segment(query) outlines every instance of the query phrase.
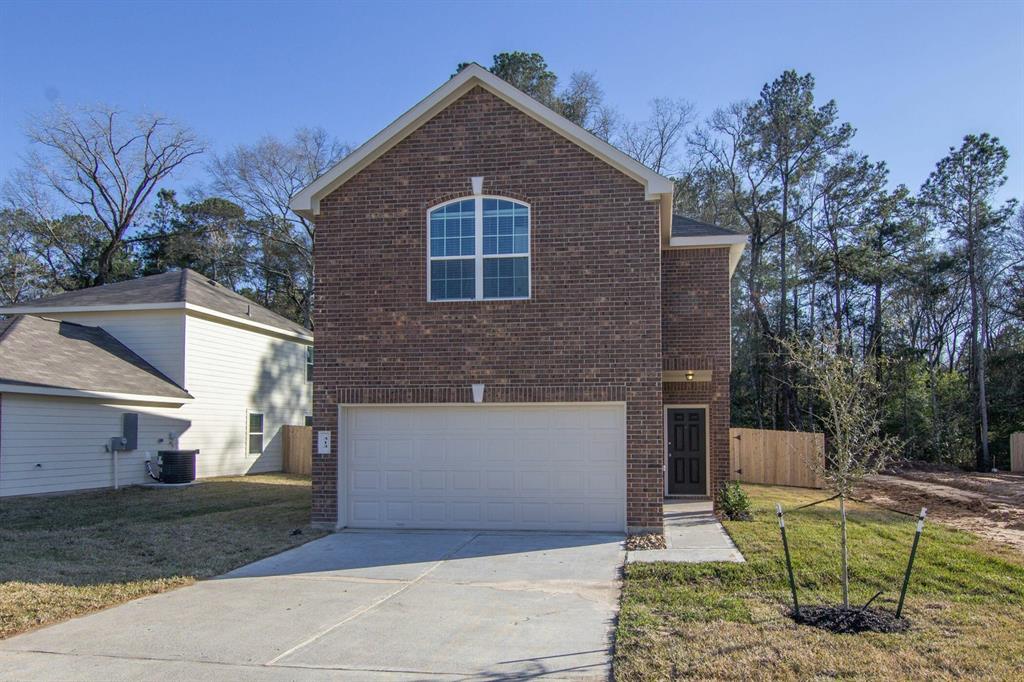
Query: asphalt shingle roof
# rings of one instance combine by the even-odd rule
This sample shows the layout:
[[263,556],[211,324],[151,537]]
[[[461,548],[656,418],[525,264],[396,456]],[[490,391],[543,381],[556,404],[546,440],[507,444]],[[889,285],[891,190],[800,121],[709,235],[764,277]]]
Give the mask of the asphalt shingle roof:
[[672,220],[672,232],[671,236],[676,237],[728,236],[734,236],[742,233],[738,231],[699,221],[679,215],[673,215]]
[[103,329],[30,315],[22,315],[0,320],[0,383],[63,389],[132,394],[173,398],[192,398],[187,392]]
[[46,307],[123,305],[167,303],[188,303],[295,333],[311,335],[311,331],[300,325],[257,304],[195,271],[184,269],[146,277],[68,292],[21,303],[17,307]]

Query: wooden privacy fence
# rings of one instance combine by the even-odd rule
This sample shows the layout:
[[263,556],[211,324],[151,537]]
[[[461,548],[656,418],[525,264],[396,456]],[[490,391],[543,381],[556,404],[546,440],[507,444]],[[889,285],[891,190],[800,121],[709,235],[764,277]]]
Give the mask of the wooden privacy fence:
[[304,426],[282,426],[283,452],[283,471],[287,473],[311,475],[312,471],[312,427]]
[[1011,466],[1011,472],[1024,473],[1024,432],[1011,433],[1010,442]]
[[820,433],[797,432],[738,428],[731,428],[729,456],[730,464],[730,478],[742,482],[814,488],[821,488],[825,485],[811,462],[824,463],[824,435]]

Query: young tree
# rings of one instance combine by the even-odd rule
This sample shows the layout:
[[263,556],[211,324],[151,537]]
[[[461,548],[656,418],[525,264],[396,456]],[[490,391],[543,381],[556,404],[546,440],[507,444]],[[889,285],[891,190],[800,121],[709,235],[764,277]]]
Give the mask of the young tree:
[[[75,111],[59,108],[29,124],[28,137],[32,147],[24,169],[6,189],[16,205],[33,213],[36,220],[45,225],[57,221],[61,206],[82,213],[102,228],[102,236],[89,284],[102,284],[111,280],[119,252],[123,251],[125,237],[159,183],[181,165],[205,149],[191,131],[160,116],[147,114],[130,118],[110,107],[93,107]],[[54,240],[54,247],[60,250],[59,240]]]
[[788,363],[802,388],[811,391],[819,401],[816,417],[828,439],[824,462],[813,462],[826,484],[839,498],[841,531],[841,581],[844,606],[849,607],[849,563],[846,503],[857,484],[867,476],[878,472],[901,450],[901,443],[893,437],[882,434],[882,417],[879,396],[880,388],[871,357],[864,358],[841,350],[839,331],[834,330],[816,338],[796,338],[783,341]]
[[949,154],[938,163],[921,190],[921,198],[939,225],[946,229],[956,248],[962,252],[965,261],[970,305],[970,337],[971,381],[974,397],[976,464],[979,471],[993,468],[989,450],[989,420],[986,384],[986,342],[989,337],[987,288],[992,276],[991,241],[1005,229],[1014,210],[1015,202],[1011,200],[1000,206],[994,206],[995,194],[1007,181],[1005,174],[1009,153],[996,137],[984,133],[980,135],[967,135],[959,148],[950,148]]

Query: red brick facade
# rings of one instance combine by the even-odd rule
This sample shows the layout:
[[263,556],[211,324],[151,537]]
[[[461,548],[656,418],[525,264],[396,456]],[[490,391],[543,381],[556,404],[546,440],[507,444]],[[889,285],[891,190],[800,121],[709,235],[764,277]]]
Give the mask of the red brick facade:
[[[339,435],[337,431],[337,404],[470,402],[470,383],[487,384],[486,402],[625,402],[627,411],[627,523],[631,528],[662,526],[664,433],[662,387],[663,327],[701,354],[716,341],[719,324],[728,330],[728,271],[723,272],[725,311],[715,306],[715,339],[702,340],[662,316],[662,259],[657,202],[645,200],[645,187],[478,86],[409,135],[321,201],[317,219],[314,396],[314,429],[332,432],[332,454],[313,456],[313,521],[332,526],[337,520]],[[483,193],[517,198],[531,204],[531,299],[523,301],[427,302],[427,209],[443,200],[472,195],[470,177],[484,176]],[[717,250],[701,250],[698,260],[717,288]],[[678,319],[697,314],[703,317],[701,306],[688,303]],[[724,414],[727,434],[728,375],[725,371]],[[680,272],[678,281],[689,287],[692,276]],[[728,364],[728,333],[721,352]],[[722,416],[713,411],[713,429]]]
[[730,282],[728,248],[666,250],[662,252],[662,332],[663,366],[665,370],[711,370],[711,381],[673,382],[663,384],[664,405],[706,406],[708,410],[709,489],[713,495],[728,479],[730,407],[729,381],[731,365]]

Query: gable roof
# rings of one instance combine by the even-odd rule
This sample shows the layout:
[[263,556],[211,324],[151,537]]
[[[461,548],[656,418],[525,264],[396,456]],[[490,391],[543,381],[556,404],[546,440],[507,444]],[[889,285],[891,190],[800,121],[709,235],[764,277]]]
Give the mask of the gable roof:
[[663,226],[670,222],[673,182],[636,161],[621,151],[532,98],[474,62],[466,67],[400,117],[291,198],[290,206],[295,212],[310,219],[319,213],[320,200],[336,189],[471,89],[478,85],[584,149],[645,186],[648,200],[660,200]]
[[740,232],[708,223],[703,222],[677,214],[672,215],[672,228],[671,237],[678,237],[717,236],[733,236],[742,234]]
[[175,271],[53,295],[0,309],[1,314],[43,313],[60,311],[65,312],[83,308],[99,311],[104,310],[155,308],[180,308],[189,306],[235,318],[239,321],[286,332],[292,335],[312,337],[310,330],[253,302],[241,295],[193,270],[184,269]]
[[0,321],[0,391],[144,401],[180,404],[192,399],[191,395],[103,329],[24,314]]

